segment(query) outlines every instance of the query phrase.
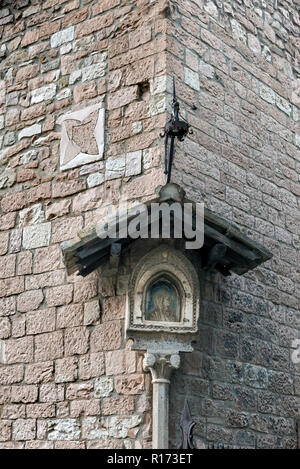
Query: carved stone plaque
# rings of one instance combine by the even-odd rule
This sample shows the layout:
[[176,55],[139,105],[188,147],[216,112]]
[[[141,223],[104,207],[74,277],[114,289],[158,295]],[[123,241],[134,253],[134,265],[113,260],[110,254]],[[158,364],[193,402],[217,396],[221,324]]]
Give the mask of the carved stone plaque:
[[192,333],[197,332],[197,322],[199,310],[199,284],[197,272],[185,255],[167,245],[164,245],[154,249],[141,259],[134,270],[129,283],[127,313],[127,329],[141,331],[161,331],[181,333],[187,332]]
[[99,160],[103,159],[104,145],[104,131],[105,111],[103,107],[103,103],[99,103],[79,110],[68,113],[58,119],[58,124],[62,125],[61,134],[60,157],[60,168],[63,170],[72,168]]

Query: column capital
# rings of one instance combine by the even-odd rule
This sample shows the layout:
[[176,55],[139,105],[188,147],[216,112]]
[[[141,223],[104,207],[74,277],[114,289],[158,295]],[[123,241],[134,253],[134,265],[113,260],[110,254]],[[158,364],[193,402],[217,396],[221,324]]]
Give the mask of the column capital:
[[148,352],[146,352],[143,362],[143,369],[146,371],[151,371],[152,377],[152,383],[170,383],[170,377],[173,369],[178,369],[180,365],[180,358],[179,353]]

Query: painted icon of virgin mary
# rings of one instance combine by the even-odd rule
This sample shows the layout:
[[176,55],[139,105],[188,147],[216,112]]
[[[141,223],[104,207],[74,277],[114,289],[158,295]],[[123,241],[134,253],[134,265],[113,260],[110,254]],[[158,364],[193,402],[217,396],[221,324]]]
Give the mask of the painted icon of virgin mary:
[[145,309],[145,320],[156,321],[178,322],[180,319],[180,300],[177,288],[170,282],[164,278],[156,281],[149,286],[146,296]]

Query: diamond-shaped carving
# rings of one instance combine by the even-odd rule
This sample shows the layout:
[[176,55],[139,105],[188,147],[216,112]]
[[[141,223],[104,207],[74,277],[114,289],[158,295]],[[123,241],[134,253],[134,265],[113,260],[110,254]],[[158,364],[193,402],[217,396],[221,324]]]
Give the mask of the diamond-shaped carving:
[[104,134],[105,112],[102,102],[82,109],[68,113],[58,119],[58,124],[62,125],[61,134],[60,157],[60,168],[63,170],[72,168],[99,160],[103,159],[104,145]]

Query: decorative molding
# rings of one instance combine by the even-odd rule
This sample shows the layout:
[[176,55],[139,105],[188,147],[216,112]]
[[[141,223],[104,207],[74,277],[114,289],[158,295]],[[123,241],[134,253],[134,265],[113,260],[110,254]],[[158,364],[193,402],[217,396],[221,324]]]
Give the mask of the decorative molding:
[[102,102],[88,107],[65,114],[58,119],[57,123],[61,125],[60,166],[61,171],[103,159],[104,147],[104,136],[105,110]]
[[143,363],[143,367],[144,371],[151,371],[152,379],[152,383],[170,383],[170,377],[173,370],[180,368],[180,359],[179,354],[151,353],[147,352],[144,358]]

